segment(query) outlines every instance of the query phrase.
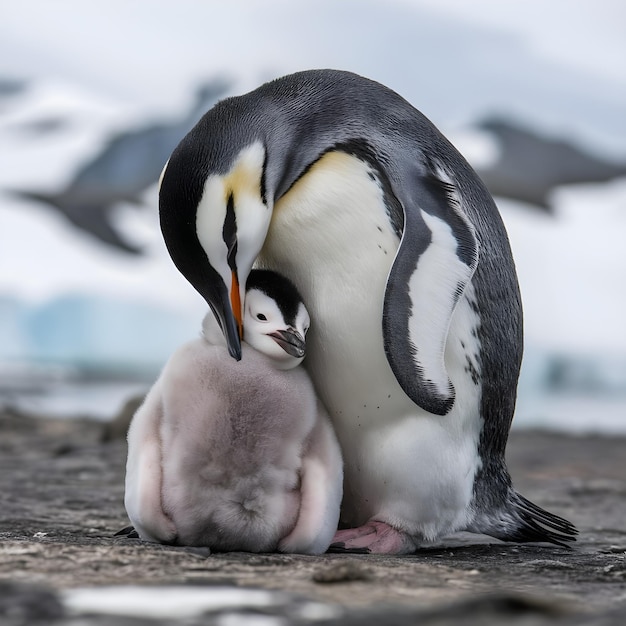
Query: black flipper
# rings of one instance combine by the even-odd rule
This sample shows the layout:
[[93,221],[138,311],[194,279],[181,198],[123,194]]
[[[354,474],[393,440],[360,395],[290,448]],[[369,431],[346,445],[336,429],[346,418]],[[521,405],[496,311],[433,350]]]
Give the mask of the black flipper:
[[383,312],[383,331],[385,351],[390,365],[398,382],[406,394],[420,407],[433,414],[446,415],[454,405],[455,391],[444,364],[444,352],[451,319],[457,304],[476,269],[478,261],[478,245],[473,228],[462,210],[456,188],[432,171],[423,171],[406,177],[402,193],[398,193],[404,208],[404,232],[388,279]]

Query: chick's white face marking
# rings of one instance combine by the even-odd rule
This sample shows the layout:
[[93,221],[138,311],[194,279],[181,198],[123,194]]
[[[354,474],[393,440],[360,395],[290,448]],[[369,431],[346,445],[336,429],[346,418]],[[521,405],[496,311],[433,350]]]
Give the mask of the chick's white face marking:
[[275,338],[283,331],[295,331],[297,336],[303,341],[310,325],[310,317],[303,303],[299,304],[298,310],[295,318],[291,324],[287,323],[275,300],[259,290],[252,289],[246,293],[244,320],[244,340],[251,346],[272,359],[276,367],[283,370],[294,368],[302,362],[305,356],[297,357],[289,354]]
[[233,271],[228,261],[229,245],[225,238],[225,223],[227,219],[228,206],[230,201],[234,212],[235,232],[237,247],[235,259],[239,282],[240,300],[244,300],[246,278],[266,236],[271,217],[271,211],[264,203],[261,196],[261,185],[265,155],[265,150],[260,142],[255,142],[242,150],[229,171],[225,174],[212,174],[206,180],[203,194],[197,209],[196,218],[196,230],[198,239],[208,258],[210,264],[220,275],[230,292],[233,286]]

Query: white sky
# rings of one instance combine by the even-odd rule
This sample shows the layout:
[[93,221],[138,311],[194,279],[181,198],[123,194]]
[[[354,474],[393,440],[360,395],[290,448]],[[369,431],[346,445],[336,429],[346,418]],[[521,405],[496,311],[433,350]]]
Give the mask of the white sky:
[[470,23],[513,32],[520,36],[537,52],[563,64],[587,69],[592,72],[626,84],[626,2],[622,0],[401,0],[394,0],[407,5],[423,7],[435,12],[461,19]]
[[[198,2],[194,0],[55,0],[21,0],[4,6],[1,11],[0,30],[5,40],[22,41],[32,49],[47,50],[52,56],[49,60],[63,59],[70,65],[88,64],[93,54],[107,56],[117,72],[132,73],[135,63],[125,64],[132,50],[139,59],[142,50],[162,59],[166,50],[176,57],[176,48],[184,47],[198,37],[217,41],[225,59],[247,58],[246,49],[254,50],[262,40],[264,44],[263,54],[274,46],[281,47],[280,32],[272,26],[302,30],[302,9],[309,4],[313,13],[323,2],[308,3],[289,0],[239,0]],[[391,0],[395,4],[516,35],[536,51],[554,60],[626,83],[626,1],[615,0]],[[16,68],[28,61],[14,56],[0,61],[0,71]],[[359,3],[365,15],[373,5],[390,6],[389,0]],[[212,65],[220,60],[206,58],[207,65]],[[160,68],[156,65],[152,69],[157,75]],[[322,58],[326,51],[320,49]],[[361,15],[354,15],[355,22]]]
[[626,154],[626,4],[623,0],[308,0],[89,0],[20,0],[0,8],[0,76],[31,76],[78,86],[104,102],[110,101],[142,116],[176,113],[188,105],[192,88],[201,81],[221,73],[238,78],[232,90],[241,93],[272,77],[306,68],[333,67],[354,71],[384,83],[400,93],[444,129],[470,122],[491,112],[505,112],[544,131],[565,135],[620,156]]

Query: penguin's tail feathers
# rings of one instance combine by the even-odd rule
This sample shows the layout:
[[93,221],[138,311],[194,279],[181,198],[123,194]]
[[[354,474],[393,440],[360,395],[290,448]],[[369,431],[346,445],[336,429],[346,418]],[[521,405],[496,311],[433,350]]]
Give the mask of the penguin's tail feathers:
[[571,522],[547,511],[530,501],[513,490],[508,499],[518,520],[519,524],[508,540],[522,542],[548,542],[567,547],[567,542],[575,541],[579,531]]
[[512,489],[509,492],[506,510],[496,515],[489,515],[476,525],[476,529],[483,533],[488,534],[504,541],[524,543],[529,542],[547,542],[565,547],[570,547],[567,543],[576,541],[578,530],[572,523],[543,509]]

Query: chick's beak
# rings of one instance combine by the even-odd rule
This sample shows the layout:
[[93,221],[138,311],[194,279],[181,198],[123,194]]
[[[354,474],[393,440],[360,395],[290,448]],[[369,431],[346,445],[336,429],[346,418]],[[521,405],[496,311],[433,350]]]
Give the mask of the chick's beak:
[[301,358],[305,356],[306,348],[305,340],[299,332],[294,329],[290,328],[288,329],[278,330],[268,335],[289,354],[294,357]]

